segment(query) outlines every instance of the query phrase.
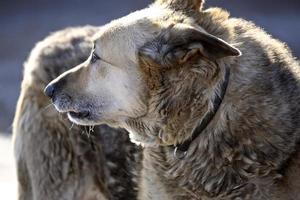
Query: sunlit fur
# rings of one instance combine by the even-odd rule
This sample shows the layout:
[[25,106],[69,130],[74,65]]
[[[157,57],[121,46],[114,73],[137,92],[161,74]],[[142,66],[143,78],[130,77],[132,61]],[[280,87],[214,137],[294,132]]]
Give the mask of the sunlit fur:
[[[300,131],[300,85],[300,64],[295,60],[287,47],[279,41],[274,39],[252,23],[242,19],[230,18],[229,13],[217,8],[202,10],[203,0],[159,0],[148,8],[136,12],[105,25],[93,38],[96,48],[95,52],[102,58],[92,65],[89,60],[77,67],[75,71],[66,72],[51,83],[59,86],[56,92],[54,103],[60,112],[75,111],[79,113],[88,109],[89,115],[83,118],[70,117],[71,121],[81,124],[100,124],[104,123],[125,128],[130,132],[130,138],[135,142],[144,146],[144,156],[139,187],[139,199],[298,199],[300,182],[292,177],[299,176],[297,147]],[[230,69],[231,75],[224,99],[218,111],[207,127],[191,144],[185,158],[181,160],[174,157],[174,146],[191,138],[193,129],[213,107],[213,100],[220,92],[226,68]],[[61,105],[65,94],[70,95],[70,100]]]
[[94,34],[100,28],[87,26],[86,27],[70,28],[53,33],[35,46],[24,66],[24,74],[13,126],[14,145],[18,179],[18,200],[90,200],[123,199],[131,200],[136,198],[136,184],[134,167],[136,163],[135,158],[139,158],[135,154],[137,148],[130,142],[126,131],[113,129],[105,125],[92,127],[80,126],[70,122],[65,114],[61,114],[57,112],[49,99],[44,95],[43,91],[46,84],[67,70],[86,60],[93,46],[91,39]]

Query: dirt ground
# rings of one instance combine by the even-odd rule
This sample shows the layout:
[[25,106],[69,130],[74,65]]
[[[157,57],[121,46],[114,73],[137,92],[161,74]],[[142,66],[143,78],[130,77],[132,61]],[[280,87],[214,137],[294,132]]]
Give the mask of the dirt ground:
[[17,195],[15,168],[14,165],[13,153],[11,141],[11,137],[6,134],[0,134],[0,199],[5,200],[12,200],[16,199]]

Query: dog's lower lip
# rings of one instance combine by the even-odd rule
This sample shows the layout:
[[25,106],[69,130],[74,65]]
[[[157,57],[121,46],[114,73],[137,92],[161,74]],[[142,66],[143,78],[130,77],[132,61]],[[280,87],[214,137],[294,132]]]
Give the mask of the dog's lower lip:
[[90,112],[88,111],[84,111],[78,112],[70,111],[69,113],[72,117],[77,118],[85,118],[89,116],[90,114]]

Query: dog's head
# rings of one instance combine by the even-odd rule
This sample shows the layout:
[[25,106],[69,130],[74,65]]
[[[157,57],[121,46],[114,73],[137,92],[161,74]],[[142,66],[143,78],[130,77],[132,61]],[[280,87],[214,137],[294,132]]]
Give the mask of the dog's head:
[[[113,21],[103,27],[94,38],[94,47],[89,58],[82,64],[64,73],[54,80],[46,87],[45,92],[51,98],[57,110],[61,112],[67,112],[70,120],[78,124],[91,125],[106,123],[115,126],[125,127],[132,130],[141,136],[147,130],[154,132],[159,132],[163,126],[167,126],[174,115],[184,117],[189,110],[183,106],[190,102],[189,98],[193,92],[193,87],[205,88],[211,86],[216,80],[221,70],[211,68],[215,61],[230,56],[237,56],[241,53],[228,43],[208,33],[198,25],[196,17],[201,14],[202,0],[159,0],[149,7]],[[195,86],[196,79],[203,85]],[[148,125],[144,124],[145,118]]]

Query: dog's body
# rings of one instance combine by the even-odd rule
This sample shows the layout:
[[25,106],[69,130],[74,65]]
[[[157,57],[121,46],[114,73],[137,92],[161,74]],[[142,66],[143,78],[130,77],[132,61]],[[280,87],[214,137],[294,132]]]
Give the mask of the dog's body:
[[[143,180],[140,184],[140,199],[249,199],[253,200],[268,199],[272,200],[299,199],[300,181],[294,177],[300,176],[300,160],[298,144],[300,133],[300,70],[299,63],[295,60],[286,46],[268,35],[262,30],[251,23],[241,19],[229,18],[228,13],[219,9],[210,9],[200,14],[198,24],[202,28],[209,33],[235,45],[243,54],[240,58],[220,59],[218,64],[229,67],[231,72],[229,84],[225,96],[217,113],[206,128],[191,144],[184,159],[177,159],[173,147],[145,147],[144,152],[143,169],[142,173],[143,177],[151,177]],[[191,137],[192,130],[203,117],[203,110],[197,111],[199,107],[199,99],[193,90],[201,90],[201,73],[207,73],[204,77],[209,77],[209,69],[198,69],[200,78],[195,77],[193,68],[190,72],[178,70],[165,81],[163,90],[169,90],[161,100],[162,104],[155,107],[165,108],[159,111],[165,115],[171,123],[163,126],[169,131],[164,131],[169,137],[182,143],[180,136]],[[181,109],[185,118],[170,114]],[[200,68],[203,61],[199,61]],[[215,92],[220,93],[214,88]]]
[[70,68],[80,63],[87,58],[92,47],[91,36],[100,28],[92,27],[84,27],[80,28],[69,28],[53,34],[37,44],[25,65],[21,94],[18,103],[16,115],[14,121],[14,131],[15,149],[19,187],[19,200],[75,200],[136,199],[136,192],[132,168],[136,163],[135,153],[138,149],[130,142],[125,130],[115,130],[106,126],[95,126],[92,131],[89,127],[80,127],[69,122],[66,116],[57,113],[43,93],[43,89],[48,82]]
[[[198,25],[211,34],[221,38],[233,44],[243,53],[241,57],[220,61],[219,65],[228,66],[231,72],[229,85],[221,105],[217,113],[206,128],[192,143],[184,159],[177,159],[174,155],[174,147],[146,147],[144,153],[143,176],[152,178],[143,179],[140,186],[140,199],[249,199],[253,200],[266,199],[278,200],[289,199],[300,199],[300,182],[297,178],[300,174],[300,161],[298,144],[300,133],[300,68],[299,63],[295,61],[288,48],[283,44],[271,37],[251,23],[240,19],[230,19],[225,11],[217,9],[211,9],[200,15]],[[167,118],[173,117],[172,122],[166,125],[168,137],[174,132],[174,139],[181,135],[191,137],[190,133],[203,116],[203,110],[197,111],[200,103],[193,101],[197,95],[191,95],[193,90],[197,90],[195,82],[198,82],[198,89],[201,90],[201,80],[197,80],[192,72],[178,70],[169,80],[164,80],[166,86],[163,90],[169,90],[169,94],[160,99],[167,108],[160,110]],[[192,113],[183,118],[170,114],[181,109]],[[177,92],[170,93],[170,85],[176,87]],[[177,82],[181,81],[181,85]]]
[[[103,27],[94,37],[95,46],[90,57],[83,63],[59,76],[48,85],[45,92],[51,98],[57,110],[63,113],[67,113],[70,120],[83,125],[107,124],[128,129],[132,140],[144,146],[142,168],[138,185],[138,199],[224,199],[251,199],[260,200],[299,199],[300,183],[295,177],[300,175],[299,167],[300,163],[297,146],[300,132],[300,64],[295,60],[286,46],[271,37],[251,23],[241,19],[230,18],[227,12],[220,9],[201,10],[202,0],[158,0],[150,7],[114,21]],[[186,150],[179,157],[175,147],[187,146]]]

